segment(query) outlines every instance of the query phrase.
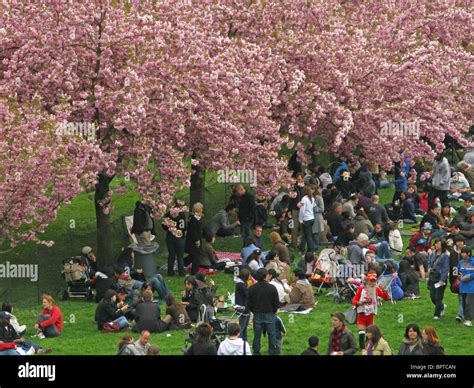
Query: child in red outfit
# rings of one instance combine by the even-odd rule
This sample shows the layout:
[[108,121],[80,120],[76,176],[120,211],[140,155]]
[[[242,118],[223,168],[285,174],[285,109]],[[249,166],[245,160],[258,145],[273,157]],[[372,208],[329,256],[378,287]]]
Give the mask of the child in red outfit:
[[389,294],[384,290],[376,286],[377,277],[376,273],[371,271],[368,274],[366,278],[366,284],[359,287],[353,299],[353,305],[357,307],[357,321],[359,333],[359,343],[361,350],[365,348],[365,332],[366,328],[374,323],[374,318],[377,313],[378,305],[378,299],[379,297],[385,300],[389,300]]

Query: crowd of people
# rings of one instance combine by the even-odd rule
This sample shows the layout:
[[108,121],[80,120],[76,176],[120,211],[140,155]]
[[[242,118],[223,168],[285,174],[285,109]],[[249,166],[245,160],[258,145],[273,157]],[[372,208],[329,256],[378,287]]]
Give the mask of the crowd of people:
[[[393,353],[375,321],[380,301],[414,300],[420,297],[420,284],[426,283],[433,306],[433,318],[438,321],[446,313],[445,288],[458,295],[457,320],[470,328],[474,312],[474,260],[471,249],[474,237],[474,212],[471,189],[474,169],[462,162],[454,169],[441,154],[429,168],[421,160],[404,158],[395,164],[391,182],[381,167],[361,156],[351,159],[341,155],[332,173],[322,165],[314,164],[306,169],[293,157],[289,166],[295,180],[289,189],[281,189],[271,203],[256,197],[241,184],[237,184],[227,205],[205,224],[203,203],[193,203],[188,217],[186,204],[179,199],[169,208],[162,221],[168,253],[167,275],[184,277],[180,301],[176,299],[160,273],[146,280],[142,269],[136,268],[133,248],[125,248],[119,256],[115,267],[98,268],[93,248],[83,247],[82,262],[94,284],[97,306],[95,315],[98,331],[115,332],[128,328],[141,335],[135,342],[131,335],[125,335],[120,342],[118,354],[159,354],[159,350],[148,345],[150,335],[172,329],[195,330],[195,340],[186,354],[261,354],[261,335],[268,337],[268,354],[282,354],[282,339],[287,330],[277,312],[310,310],[315,307],[314,277],[326,278],[318,251],[329,249],[340,258],[339,264],[348,268],[344,280],[355,288],[351,300],[355,310],[359,344],[345,325],[345,313],[332,313],[332,325],[327,354],[346,355],[360,351],[368,355],[388,355]],[[235,299],[231,310],[238,315],[238,320],[227,325],[228,337],[217,349],[211,340],[213,329],[202,312],[202,306],[213,312],[218,291],[215,282],[206,278],[207,270],[224,271],[227,263],[220,260],[213,246],[216,236],[224,239],[242,238],[241,265],[234,267]],[[49,352],[21,336],[24,331],[13,316],[11,305],[3,305],[0,317],[0,354]],[[443,354],[438,337],[432,326],[422,331],[415,323],[407,327],[399,354]],[[43,297],[44,310],[34,325],[38,338],[59,336],[62,331],[62,314],[49,295]],[[156,231],[151,207],[137,201],[131,230],[139,244],[149,245]],[[395,189],[392,202],[380,204],[379,190],[392,183]],[[319,338],[311,336],[305,355],[318,355]],[[404,224],[410,225],[412,235],[404,251],[401,230]],[[246,342],[249,324],[253,329],[253,346]],[[264,243],[264,228],[271,228],[268,247]],[[158,301],[166,305],[165,313],[161,314]],[[449,200],[464,202],[455,207]]]

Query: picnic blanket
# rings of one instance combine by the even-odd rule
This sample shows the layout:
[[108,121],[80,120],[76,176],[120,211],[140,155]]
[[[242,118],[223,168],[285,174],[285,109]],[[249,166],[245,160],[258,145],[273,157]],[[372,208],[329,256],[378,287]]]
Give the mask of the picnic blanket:
[[242,258],[240,252],[232,252],[216,251],[216,255],[219,261],[229,261],[233,262],[242,261]]

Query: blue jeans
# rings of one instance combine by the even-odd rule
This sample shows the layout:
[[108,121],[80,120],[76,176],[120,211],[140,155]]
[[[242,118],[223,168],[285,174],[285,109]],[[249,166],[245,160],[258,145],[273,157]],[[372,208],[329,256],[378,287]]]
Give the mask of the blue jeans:
[[166,237],[166,243],[169,255],[168,258],[168,275],[173,277],[174,273],[174,264],[176,260],[178,264],[178,272],[181,277],[186,275],[183,258],[184,258],[185,244],[185,238],[178,238],[168,233]]
[[162,275],[160,274],[156,274],[151,280],[152,289],[157,291],[161,299],[164,299],[165,297],[169,292],[164,279]]
[[464,318],[463,302],[462,298],[462,294],[460,292],[458,295],[459,305],[458,316]]
[[130,325],[128,321],[125,316],[122,316],[113,321],[114,323],[118,323],[120,328],[121,329],[125,328],[130,327]]
[[250,235],[250,231],[252,226],[252,222],[241,222],[241,232],[242,238],[245,245],[245,239]]
[[275,315],[272,313],[255,313],[254,316],[253,327],[254,331],[253,348],[253,355],[260,355],[261,337],[264,328],[266,332],[268,337],[269,346],[268,344],[268,355],[275,355],[277,350],[276,349],[276,342],[275,319]]
[[378,244],[377,249],[376,256],[382,259],[391,259],[392,257],[392,255],[390,247],[387,241],[382,241]]
[[240,333],[240,337],[245,341],[247,341],[247,330],[250,318],[250,313],[246,314],[247,315],[242,314],[239,318]]
[[438,231],[433,231],[430,235],[430,236],[432,239],[440,237],[444,237],[446,234],[446,233],[440,230],[436,230]]
[[20,354],[14,349],[7,349],[9,350],[0,351],[0,356],[19,356]]
[[34,343],[28,339],[24,339],[26,340],[21,344],[16,345],[19,346],[21,346],[26,353],[32,346],[35,350],[35,352],[38,352],[39,348],[40,349],[42,348],[38,345]]
[[138,289],[142,288],[142,287],[144,283],[144,282],[136,280],[135,280],[133,285],[133,289]]
[[302,225],[304,237],[306,241],[309,253],[310,252],[315,252],[316,248],[313,236],[312,228],[314,223],[314,219],[310,220],[304,221]]

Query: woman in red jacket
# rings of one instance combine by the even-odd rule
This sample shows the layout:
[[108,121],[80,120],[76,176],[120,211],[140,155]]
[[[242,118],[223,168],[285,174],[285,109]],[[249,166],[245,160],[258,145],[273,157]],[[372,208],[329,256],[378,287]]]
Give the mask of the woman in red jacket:
[[50,295],[44,294],[42,297],[42,302],[44,310],[38,317],[34,327],[35,327],[37,334],[39,338],[51,337],[55,337],[60,335],[62,331],[63,325],[63,318],[62,313],[59,307],[54,304],[54,300]]
[[365,347],[365,342],[366,328],[369,326],[374,324],[374,318],[377,313],[378,305],[378,297],[380,297],[384,300],[389,300],[389,294],[382,288],[376,287],[377,276],[374,271],[369,271],[369,272],[366,278],[366,284],[359,287],[353,299],[353,305],[357,307],[357,321],[359,333],[359,344],[362,351]]

